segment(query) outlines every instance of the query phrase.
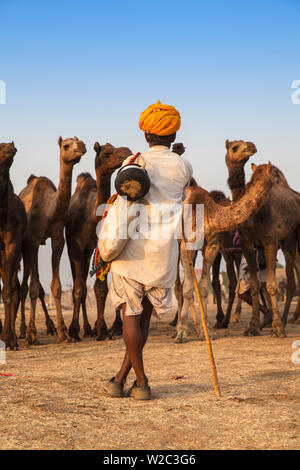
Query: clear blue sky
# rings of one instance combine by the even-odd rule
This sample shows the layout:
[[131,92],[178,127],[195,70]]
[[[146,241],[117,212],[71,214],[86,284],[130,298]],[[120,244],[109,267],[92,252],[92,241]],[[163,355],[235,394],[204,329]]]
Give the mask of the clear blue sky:
[[[83,170],[93,172],[94,153],[92,148],[95,141],[129,146],[134,151],[144,151],[146,146],[137,124],[140,111],[157,100],[175,105],[182,114],[182,128],[178,134],[178,141],[183,141],[187,147],[186,156],[193,164],[196,180],[207,189],[224,189],[227,194],[224,142],[226,138],[253,140],[259,149],[253,161],[257,163],[271,161],[283,170],[291,186],[300,191],[300,105],[291,104],[292,82],[300,78],[300,2],[296,0],[245,1],[153,0],[72,1],[0,0],[0,77],[7,85],[7,105],[0,105],[1,142],[14,140],[18,150],[12,170],[12,179],[17,193],[23,188],[30,173],[45,175],[58,183],[58,136],[67,137],[77,135],[87,143],[88,151],[74,171],[74,177]],[[63,282],[69,279],[68,267],[62,267]]]

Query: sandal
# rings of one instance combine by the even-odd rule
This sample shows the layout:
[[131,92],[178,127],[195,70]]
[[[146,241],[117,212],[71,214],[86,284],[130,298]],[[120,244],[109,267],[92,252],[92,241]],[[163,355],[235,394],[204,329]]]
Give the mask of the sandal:
[[137,386],[137,381],[135,380],[132,386],[129,390],[128,392],[128,396],[133,398],[137,400],[150,400],[151,398],[151,390],[149,385],[148,384],[148,380],[145,385],[141,386]]
[[115,382],[114,377],[108,381],[103,387],[106,392],[110,397],[115,398],[119,398],[124,397],[124,384],[119,382]]

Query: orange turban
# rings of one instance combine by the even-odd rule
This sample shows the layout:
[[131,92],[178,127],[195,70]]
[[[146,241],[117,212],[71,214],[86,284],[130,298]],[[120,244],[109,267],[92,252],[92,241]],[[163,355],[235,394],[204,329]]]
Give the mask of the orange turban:
[[170,135],[176,132],[180,128],[181,122],[181,118],[179,112],[172,106],[164,105],[158,100],[156,104],[152,104],[141,113],[139,121],[139,126],[142,131],[153,134],[163,136]]

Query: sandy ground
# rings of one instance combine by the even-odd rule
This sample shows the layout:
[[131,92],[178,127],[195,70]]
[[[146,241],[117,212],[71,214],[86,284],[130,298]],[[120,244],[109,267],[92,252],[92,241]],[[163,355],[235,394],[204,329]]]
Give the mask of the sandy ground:
[[[145,350],[145,364],[153,394],[153,400],[148,402],[137,402],[130,398],[114,399],[105,396],[102,391],[102,383],[113,376],[121,362],[124,351],[124,344],[121,338],[99,342],[94,339],[84,339],[81,343],[57,344],[56,338],[47,337],[42,313],[38,313],[38,329],[41,345],[25,349],[21,339],[19,352],[7,351],[7,364],[0,366],[0,373],[11,372],[13,376],[7,377],[0,376],[0,449],[300,449],[300,365],[292,364],[292,342],[300,338],[300,325],[287,325],[288,337],[283,339],[271,338],[267,329],[260,337],[244,337],[242,333],[249,319],[250,310],[244,307],[240,324],[231,325],[228,330],[216,331],[213,346],[222,395],[219,401],[215,399],[205,343],[192,337],[189,343],[175,345],[172,336],[174,329],[169,324],[173,314],[168,315],[161,321],[152,319],[150,337]],[[108,324],[112,323],[113,313],[109,304],[106,312]],[[95,308],[91,306],[89,310],[92,324],[95,317]],[[66,323],[70,323],[71,311],[64,311]],[[210,305],[211,320],[215,314],[215,306]],[[131,374],[128,381],[130,386],[135,376]],[[175,375],[184,377],[174,381]]]

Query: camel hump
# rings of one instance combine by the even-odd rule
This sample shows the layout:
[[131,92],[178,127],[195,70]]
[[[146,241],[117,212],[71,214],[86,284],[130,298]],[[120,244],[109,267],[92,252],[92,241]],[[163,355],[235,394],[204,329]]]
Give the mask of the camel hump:
[[56,188],[52,181],[46,177],[42,176],[43,177],[35,177],[37,180],[34,189],[35,192],[39,192],[44,190],[47,189],[52,189],[55,193],[57,189]]
[[274,181],[275,178],[275,182],[282,185],[289,186],[287,181],[282,171],[274,165],[271,165],[271,174]]
[[215,202],[222,205],[229,205],[230,203],[230,199],[228,199],[222,191],[218,190],[212,190],[210,193],[210,195],[214,201]]
[[88,194],[91,189],[96,189],[97,187],[96,182],[89,172],[85,172],[80,174],[79,174],[77,178],[77,184],[75,192],[76,191],[84,191],[85,194]]
[[97,190],[97,186],[96,182],[92,176],[87,172],[83,173],[81,173],[77,178],[77,184],[75,189],[75,193],[73,193],[77,195],[77,204],[81,205],[85,205],[89,196],[91,192],[96,192]]
[[209,192],[211,193],[210,194],[214,201],[218,203],[220,201],[223,199],[225,199],[225,194],[221,191],[217,190],[213,190]]
[[75,181],[79,182],[80,179],[85,181],[85,180],[89,178],[93,179],[90,173],[88,172],[83,172],[81,173],[77,176],[77,180]]

